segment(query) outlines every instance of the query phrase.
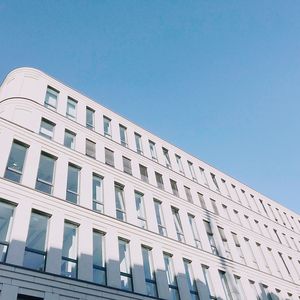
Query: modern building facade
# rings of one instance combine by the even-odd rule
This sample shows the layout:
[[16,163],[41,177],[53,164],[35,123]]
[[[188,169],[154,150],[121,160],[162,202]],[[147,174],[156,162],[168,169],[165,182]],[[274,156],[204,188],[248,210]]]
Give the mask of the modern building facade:
[[19,68],[8,74],[0,89],[0,300],[43,299],[47,300],[144,299],[204,300],[208,299],[229,300],[257,299],[266,300],[300,300],[300,216],[292,211],[129,121],[42,72],[31,68]]

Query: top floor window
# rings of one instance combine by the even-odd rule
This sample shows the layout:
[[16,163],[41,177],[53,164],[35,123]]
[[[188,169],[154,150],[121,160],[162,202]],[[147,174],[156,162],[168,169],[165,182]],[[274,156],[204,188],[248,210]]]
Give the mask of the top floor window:
[[69,97],[68,96],[67,104],[66,115],[67,117],[75,120],[76,119],[77,109],[77,101]]
[[53,88],[48,86],[47,89],[44,104],[47,108],[50,108],[56,110],[57,106],[57,102],[59,91],[58,91]]
[[157,161],[157,155],[155,143],[153,141],[149,140],[149,145],[151,156],[152,159]]
[[205,170],[203,168],[199,167],[200,172],[201,176],[202,182],[204,185],[209,186],[208,183],[207,176],[206,178]]
[[215,189],[219,192],[220,191],[219,186],[217,182],[215,174],[211,173],[210,172],[212,180],[215,186]]
[[140,154],[143,154],[143,150],[142,145],[141,135],[140,135],[137,133],[133,134],[135,135],[136,151]]
[[126,147],[128,146],[127,135],[127,128],[122,125],[119,125],[120,139],[121,144]]
[[95,111],[92,109],[88,107],[86,107],[86,127],[90,129],[94,130],[95,122]]
[[193,164],[192,162],[188,161],[188,164],[191,175],[193,180],[197,182],[197,180]]
[[181,158],[179,155],[175,154],[176,161],[178,166],[179,172],[183,174],[183,175],[185,174],[184,171],[182,163]]
[[109,117],[104,116],[103,119],[104,135],[105,136],[110,138],[112,137],[111,124],[111,119],[107,118]]
[[165,157],[165,163],[167,167],[168,168],[172,168],[170,159],[168,151],[166,148],[162,148],[164,157]]

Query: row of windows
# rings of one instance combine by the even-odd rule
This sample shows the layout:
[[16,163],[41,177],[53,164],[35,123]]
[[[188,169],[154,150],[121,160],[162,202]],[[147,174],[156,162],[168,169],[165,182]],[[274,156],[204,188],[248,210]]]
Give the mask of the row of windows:
[[[254,198],[254,195],[250,194],[250,198],[243,189],[238,190],[234,184],[228,185],[224,178],[217,179],[216,174],[210,173],[212,189],[220,193],[222,192],[225,196],[233,199],[244,205],[261,213],[261,211],[257,202]],[[268,210],[265,206],[264,202],[260,199],[259,201],[263,212],[266,216],[286,226],[288,226],[293,230],[299,229],[293,225],[292,222],[285,212],[281,212],[278,208],[273,209],[270,203],[268,203]],[[193,162],[187,160],[189,175],[192,180],[208,187],[209,187],[209,182],[204,169],[199,166],[200,181],[196,174]],[[46,107],[56,110],[59,93],[59,91],[53,88],[48,86],[44,103]],[[66,116],[76,121],[77,107],[77,101],[69,97],[67,101],[67,105]],[[53,122],[43,119],[41,127],[41,134],[51,138],[53,134],[55,124]],[[94,130],[95,126],[95,110],[89,107],[86,107],[86,127],[90,129]],[[112,138],[112,129],[111,120],[108,116],[103,116],[103,135],[109,138]],[[123,125],[119,123],[119,141],[123,146],[128,147],[127,128]],[[66,130],[65,137],[65,145],[67,145],[71,148],[74,147],[76,134],[73,132]],[[143,149],[142,136],[135,131],[134,136],[136,151],[140,154],[144,153]],[[172,170],[172,165],[168,149],[162,146],[162,152],[164,160],[163,164],[168,168]],[[148,140],[149,147],[151,158],[158,163],[158,157],[155,142]],[[87,140],[86,154],[92,157],[95,157],[95,142]],[[177,164],[177,169],[182,175],[186,176],[181,157],[175,153],[175,160]]]
[[[46,270],[48,231],[52,216],[32,209],[29,225],[24,254],[23,265],[24,267],[42,272]],[[77,278],[78,270],[78,244],[79,224],[75,224],[65,219],[63,231],[63,240],[61,250],[61,275],[72,278]],[[93,282],[102,285],[107,285],[107,260],[104,254],[105,233],[93,228],[92,235],[93,248],[92,259],[92,266]],[[119,257],[119,265],[121,288],[128,291],[134,291],[131,257],[130,252],[130,241],[122,237],[118,237]],[[15,206],[6,202],[0,202],[0,244],[1,246],[0,261],[5,262],[7,253],[9,249],[10,234],[13,220]],[[156,277],[156,272],[153,263],[152,248],[146,245],[141,245],[141,253],[147,294],[154,297],[158,297]],[[169,288],[171,299],[178,300],[180,299],[178,288],[177,279],[174,269],[172,258],[172,254],[163,252],[163,257],[165,268],[165,272]],[[192,262],[188,259],[183,258],[183,262],[186,278],[190,293],[191,299],[199,299],[197,282],[192,269]],[[211,299],[217,299],[215,286],[210,274],[208,266],[202,264],[202,269],[206,287]],[[222,286],[227,299],[233,300],[232,291],[225,272],[221,270],[218,270]],[[245,299],[245,292],[239,276],[234,276],[237,291],[242,299]],[[257,299],[261,299],[253,280],[249,282],[250,286],[254,289]],[[267,291],[267,285],[261,285],[265,292]],[[287,295],[292,297],[292,293]]]

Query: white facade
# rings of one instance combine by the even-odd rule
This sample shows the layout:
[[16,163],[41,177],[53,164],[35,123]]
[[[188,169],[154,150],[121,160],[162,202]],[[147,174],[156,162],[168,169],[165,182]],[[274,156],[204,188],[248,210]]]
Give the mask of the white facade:
[[273,300],[300,299],[300,216],[218,170],[141,128],[42,72],[31,68],[18,68],[7,75],[0,89],[0,300],[31,299],[63,300],[78,299],[207,299],[251,299]]

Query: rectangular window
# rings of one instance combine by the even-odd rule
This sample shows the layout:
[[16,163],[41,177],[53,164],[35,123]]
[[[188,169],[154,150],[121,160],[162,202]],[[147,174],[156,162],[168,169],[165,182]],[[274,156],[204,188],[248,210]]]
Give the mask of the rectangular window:
[[200,249],[202,248],[199,234],[197,228],[195,220],[195,216],[194,216],[190,214],[188,214],[188,217],[192,232],[196,247]]
[[255,295],[255,299],[257,300],[261,300],[261,297],[260,297],[256,287],[256,285],[254,281],[249,280],[250,285],[253,295]]
[[191,299],[195,300],[199,300],[198,292],[197,288],[196,283],[192,269],[191,261],[187,260],[188,259],[183,259],[184,266],[185,270],[185,275],[187,280],[190,293],[191,297]]
[[210,298],[211,299],[218,299],[215,296],[215,294],[213,282],[210,275],[209,268],[208,266],[202,265],[202,269],[204,277],[205,283],[205,287],[206,285]]
[[197,193],[200,204],[203,209],[207,209],[203,194],[199,193]]
[[193,180],[197,182],[197,178],[195,172],[194,167],[192,162],[188,161],[188,164],[191,176]]
[[224,217],[228,219],[229,220],[231,220],[228,210],[227,206],[223,204],[222,203],[222,208],[224,213]]
[[185,172],[184,174],[184,169],[182,164],[181,157],[179,155],[175,154],[175,156],[178,167],[179,172],[183,174],[184,176]]
[[259,200],[264,211],[267,216],[269,216],[265,206],[263,202],[263,200],[259,199]]
[[179,214],[179,209],[175,208],[176,207],[171,207],[173,218],[173,219],[175,226],[178,241],[183,242],[185,242],[182,226]]
[[44,152],[41,152],[39,164],[38,171],[35,188],[40,191],[45,193],[52,194],[53,190],[53,184],[54,172],[56,160],[56,158],[49,154]]
[[176,181],[175,181],[171,179],[170,178],[170,182],[173,194],[178,197],[179,197],[179,194],[177,185]]
[[66,196],[66,200],[73,203],[77,204],[79,199],[79,184],[80,172],[80,168],[74,165],[69,163],[68,168],[67,187]]
[[140,164],[139,166],[140,172],[141,180],[145,182],[148,182],[148,176],[147,167],[144,166]]
[[140,227],[146,229],[147,227],[146,217],[145,213],[144,202],[143,194],[139,192],[135,191],[135,200],[137,215],[138,220],[139,224]]
[[277,274],[276,275],[280,277],[282,277],[282,275],[279,267],[274,256],[272,249],[268,247],[267,249],[268,251],[268,255],[269,253],[268,257],[270,257],[272,261],[274,266],[275,266]]
[[226,273],[222,271],[219,270],[219,274],[221,279],[222,286],[226,297],[226,300],[233,300],[233,299],[229,285],[226,275]]
[[254,265],[256,269],[260,269],[258,267],[258,264],[255,256],[251,246],[250,243],[249,239],[245,238],[244,237],[245,244],[247,248],[247,252],[251,258],[251,260]]
[[32,269],[39,271],[45,271],[46,254],[47,256],[46,248],[47,230],[49,218],[48,216],[34,212],[32,212],[31,215],[28,233],[26,243],[23,264],[24,267]]
[[104,234],[101,232],[94,230],[93,231],[93,282],[97,283],[98,284],[105,285],[106,283],[106,270],[104,254]]
[[105,163],[110,166],[114,167],[114,152],[111,150],[107,148],[105,148]]
[[172,168],[170,159],[169,154],[167,149],[163,148],[162,147],[163,153],[165,160],[166,167],[171,169]]
[[184,188],[186,196],[188,202],[193,203],[193,199],[191,193],[191,191],[189,187],[184,186]]
[[58,91],[53,88],[49,86],[48,85],[47,89],[44,103],[45,107],[50,108],[56,110],[57,106],[57,102],[59,91]]
[[76,134],[73,132],[66,129],[65,131],[64,138],[64,146],[65,146],[71,149],[75,149],[75,144]]
[[240,197],[235,185],[232,184],[231,187],[232,185],[232,189],[233,189],[236,196],[236,198],[238,201],[238,202],[242,204]]
[[146,283],[147,293],[148,296],[157,297],[157,290],[155,274],[153,266],[153,262],[152,257],[151,248],[145,247],[147,246],[142,246],[142,250],[143,264],[145,279]]
[[23,172],[24,163],[27,151],[27,150],[29,146],[22,143],[16,140],[14,140],[11,147],[10,154],[8,160],[4,177],[7,179],[17,182],[20,182]]
[[216,191],[220,192],[219,186],[217,182],[215,174],[211,173],[210,173],[212,180],[215,186]]
[[121,288],[128,291],[133,291],[132,280],[131,266],[129,248],[129,242],[119,238],[119,254],[120,272],[121,284]]
[[233,239],[238,253],[239,255],[240,261],[244,264],[246,263],[245,260],[244,254],[243,254],[241,246],[237,236],[237,234],[232,232]]
[[167,233],[165,225],[162,211],[161,202],[157,200],[154,200],[154,203],[156,218],[158,226],[158,230],[159,234],[163,236],[167,236]]
[[232,259],[232,257],[228,242],[224,231],[224,228],[218,226],[219,233],[224,246],[224,247],[226,254],[226,258],[231,259]]
[[131,160],[123,156],[122,158],[123,160],[123,169],[124,173],[126,173],[130,175],[132,175],[132,171]]
[[0,203],[0,262],[5,262],[8,248],[9,246],[10,237],[12,222],[14,211],[14,206],[7,203],[1,202]]
[[143,154],[143,150],[142,143],[141,135],[137,134],[139,133],[134,133],[135,137],[136,149],[137,153],[142,154]]
[[243,195],[247,206],[251,209],[251,208],[248,197],[247,197],[246,193],[242,188],[241,191]]
[[291,277],[291,274],[289,269],[283,257],[283,254],[279,252],[278,253],[278,254],[280,258],[283,263],[283,265],[284,265],[287,272],[290,277]]
[[178,300],[180,299],[179,295],[178,290],[177,280],[174,272],[174,268],[171,255],[166,253],[163,253],[165,268],[165,270],[168,282],[169,290],[171,297],[170,299],[174,300]]
[[124,147],[128,147],[127,134],[127,128],[124,126],[120,124],[119,126],[120,140],[121,145],[126,146]]
[[47,138],[52,140],[54,135],[54,131],[55,125],[54,123],[46,119],[43,118],[41,119],[40,130],[39,134]]
[[209,186],[208,183],[207,176],[206,178],[205,170],[203,168],[199,167],[200,172],[201,176],[202,184],[207,185],[205,186]]
[[209,199],[211,200],[211,204],[213,209],[213,212],[218,215],[219,215],[218,206],[217,208],[216,201],[213,199]]
[[111,138],[112,136],[111,123],[111,119],[107,118],[109,117],[103,116],[103,124],[104,132],[104,136]]
[[124,198],[124,186],[121,185],[117,183],[115,183],[115,195],[116,213],[116,218],[119,220],[126,221],[126,214]]
[[77,278],[77,234],[78,226],[65,221],[64,226],[63,242],[62,251],[61,271],[61,275],[72,278]]
[[76,120],[77,110],[77,101],[69,97],[68,96],[67,104],[66,115],[68,118]]
[[88,107],[86,107],[86,127],[90,129],[94,130],[95,122],[95,111],[92,109]]
[[88,139],[86,139],[86,155],[92,158],[96,158],[96,143]]
[[149,145],[151,157],[152,159],[157,161],[157,155],[155,143],[153,141],[149,140]]
[[221,180],[226,191],[227,196],[230,198],[231,198],[231,197],[226,181],[223,179],[221,179]]
[[259,261],[264,264],[265,267],[270,274],[270,268],[268,264],[264,253],[261,247],[261,244],[257,243],[256,243],[258,251],[257,254],[258,252],[259,257],[258,261]]
[[212,229],[211,228],[210,222],[209,222],[205,220],[203,220],[206,231],[211,248],[213,254],[215,255],[219,255],[218,250],[216,246],[216,245]]
[[158,188],[159,188],[163,190],[164,190],[164,186],[163,179],[162,175],[159,173],[155,172],[155,175]]
[[94,173],[93,174],[93,210],[98,212],[103,213],[104,211],[103,206],[103,178],[100,176]]

